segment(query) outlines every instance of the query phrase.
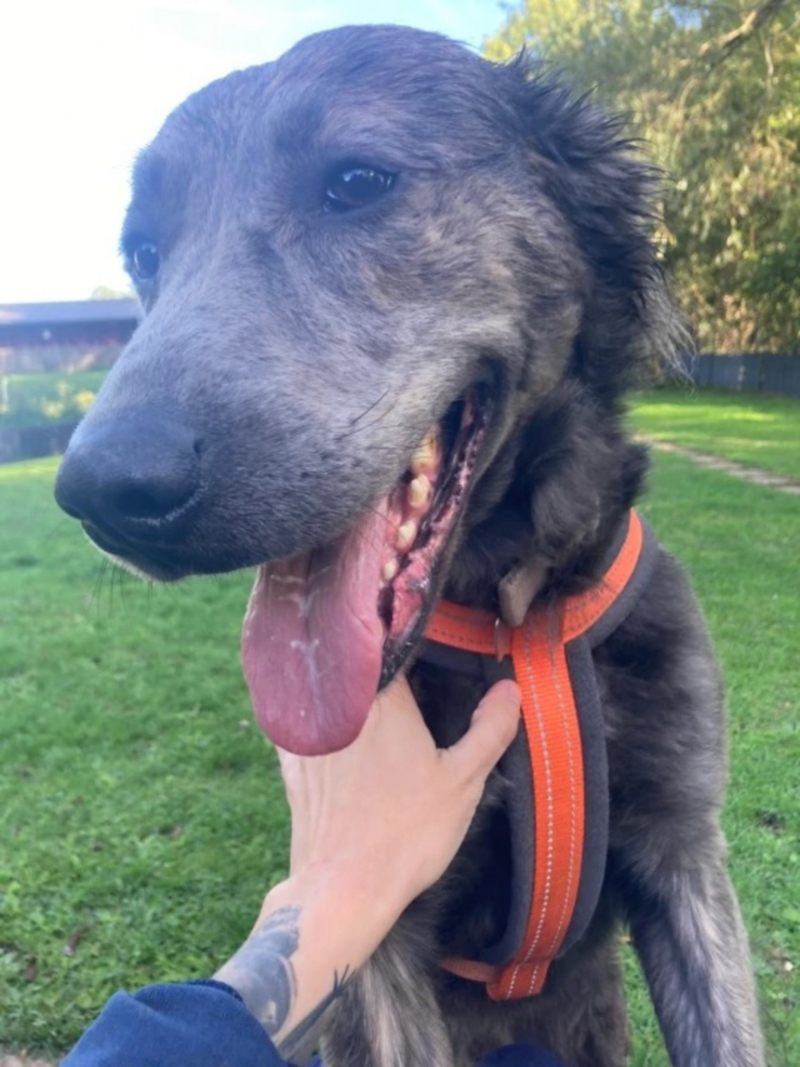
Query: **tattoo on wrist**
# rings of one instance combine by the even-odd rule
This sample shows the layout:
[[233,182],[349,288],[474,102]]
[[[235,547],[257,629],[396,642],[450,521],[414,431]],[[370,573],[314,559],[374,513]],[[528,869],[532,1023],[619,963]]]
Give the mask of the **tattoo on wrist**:
[[272,1037],[285,1025],[296,997],[296,981],[291,959],[299,944],[298,924],[301,908],[287,907],[279,909],[269,916],[265,923],[250,936],[224,968],[232,985],[237,989],[249,1011],[258,1019]]
[[338,997],[349,976],[349,967],[340,975],[334,971],[332,991],[286,1035],[280,1036],[297,1000],[297,980],[291,960],[299,946],[299,923],[301,912],[300,907],[283,907],[271,914],[260,928],[254,932],[231,959],[218,973],[217,977],[233,986],[240,995],[245,1005],[274,1039],[281,1055],[290,1057],[301,1047],[334,999]]
[[341,995],[342,990],[350,975],[348,966],[340,976],[334,971],[333,987],[330,993],[310,1012],[297,1024],[290,1033],[277,1042],[278,1053],[285,1058],[294,1057],[303,1047],[305,1042],[312,1034],[315,1028],[333,1001]]

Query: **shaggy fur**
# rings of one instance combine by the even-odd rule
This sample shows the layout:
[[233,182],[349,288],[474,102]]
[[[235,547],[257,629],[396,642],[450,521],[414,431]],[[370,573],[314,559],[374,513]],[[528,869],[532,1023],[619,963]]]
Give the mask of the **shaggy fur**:
[[[537,564],[545,575],[540,600],[578,591],[595,581],[622,518],[642,489],[647,456],[627,438],[621,418],[623,392],[657,359],[669,359],[679,331],[656,261],[648,226],[656,178],[625,141],[620,126],[523,59],[493,66],[443,38],[396,27],[339,30],[307,39],[274,64],[239,72],[204,89],[179,107],[138,162],[122,244],[130,262],[144,241],[158,245],[158,271],[137,281],[147,316],[76,434],[59,475],[58,497],[109,553],[157,579],[225,570],[309,550],[345,530],[402,475],[421,436],[476,382],[493,396],[492,416],[465,507],[435,574],[435,591],[461,602],[496,609],[498,581],[523,559]],[[725,778],[723,702],[714,657],[686,580],[673,559],[661,552],[651,584],[628,619],[595,653],[607,731],[611,796],[611,834],[604,894],[587,936],[552,967],[544,994],[528,1001],[491,1004],[482,988],[443,973],[436,961],[498,939],[507,909],[510,859],[502,801],[509,784],[495,771],[467,840],[447,876],[410,908],[370,963],[347,987],[325,1026],[324,1047],[328,1067],[468,1067],[485,1051],[512,1040],[541,1043],[575,1067],[622,1067],[628,1041],[615,944],[619,921],[629,922],[675,1067],[759,1067],[763,1057],[746,940],[728,877],[719,821]],[[412,682],[435,738],[445,746],[464,733],[480,693],[473,681],[421,662],[411,668]],[[359,163],[396,175],[392,189],[367,207],[336,213],[322,208],[326,186],[339,170]]]

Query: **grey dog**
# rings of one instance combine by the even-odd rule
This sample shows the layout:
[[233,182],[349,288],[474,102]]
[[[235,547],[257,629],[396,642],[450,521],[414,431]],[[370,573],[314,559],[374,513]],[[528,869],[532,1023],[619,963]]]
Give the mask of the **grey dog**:
[[[277,62],[231,74],[194,95],[173,113],[138,162],[121,244],[147,315],[71,443],[58,477],[57,498],[105,552],[145,575],[162,580],[257,565],[262,576],[251,606],[244,656],[258,717],[277,742],[310,753],[342,747],[358,732],[376,687],[407,669],[430,728],[442,746],[463,733],[481,690],[475,680],[416,660],[426,615],[438,597],[499,611],[498,584],[522,567],[528,601],[544,603],[591,586],[643,481],[648,460],[622,424],[622,394],[654,360],[670,359],[680,332],[649,235],[657,176],[626,143],[621,125],[522,58],[497,66],[438,36],[395,27],[363,27],[320,34],[303,41]],[[438,961],[499,940],[506,919],[511,859],[503,812],[507,779],[495,771],[467,840],[445,879],[410,908],[370,963],[346,984],[324,1023],[323,1045],[328,1067],[466,1067],[488,1050],[515,1041],[539,1042],[575,1067],[621,1067],[629,1042],[615,946],[619,921],[628,922],[675,1067],[757,1067],[764,1061],[746,938],[728,875],[719,819],[725,780],[724,710],[716,664],[699,611],[678,565],[661,549],[649,585],[624,623],[594,651],[609,761],[610,839],[602,897],[586,936],[554,964],[540,997],[492,1004],[481,987],[443,972]],[[333,707],[317,700],[320,676]]]

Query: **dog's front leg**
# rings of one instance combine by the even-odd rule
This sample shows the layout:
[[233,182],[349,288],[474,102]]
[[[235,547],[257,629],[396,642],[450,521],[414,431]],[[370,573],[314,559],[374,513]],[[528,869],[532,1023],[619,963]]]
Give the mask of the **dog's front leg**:
[[434,969],[430,968],[412,917],[405,915],[370,960],[347,985],[323,1034],[322,1049],[326,1067],[455,1067],[451,1042],[440,1011],[434,987]]
[[764,1056],[747,940],[736,898],[724,866],[724,845],[719,834],[715,833],[714,860],[682,869],[654,869],[644,886],[640,879],[627,895],[632,935],[646,975],[674,1067],[763,1067]]

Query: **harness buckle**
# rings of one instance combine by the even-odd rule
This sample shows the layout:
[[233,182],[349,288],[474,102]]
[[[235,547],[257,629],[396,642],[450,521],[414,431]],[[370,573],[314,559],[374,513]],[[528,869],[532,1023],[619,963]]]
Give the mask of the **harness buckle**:
[[497,662],[501,662],[511,654],[511,629],[500,617],[496,617],[494,625],[494,643]]

